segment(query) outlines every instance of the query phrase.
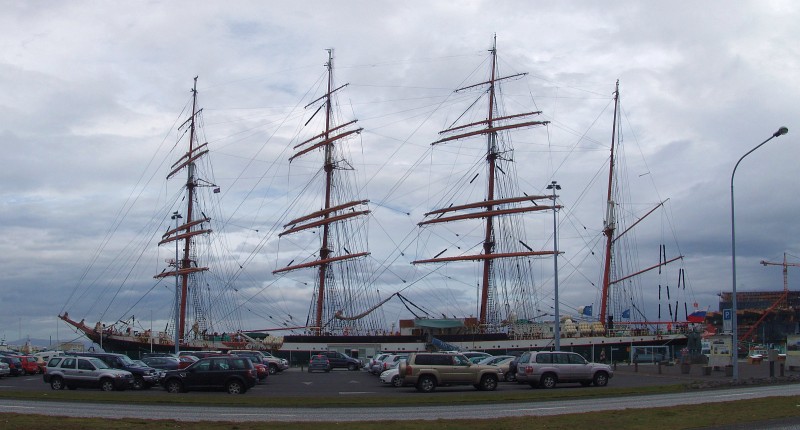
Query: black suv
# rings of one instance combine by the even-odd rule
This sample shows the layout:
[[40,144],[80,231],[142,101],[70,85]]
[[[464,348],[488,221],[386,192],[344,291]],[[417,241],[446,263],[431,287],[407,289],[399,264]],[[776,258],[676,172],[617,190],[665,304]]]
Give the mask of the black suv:
[[345,368],[349,370],[354,371],[359,369],[363,366],[360,361],[345,354],[335,351],[324,351],[319,353],[319,355],[323,355],[327,357],[330,363],[330,369],[339,368]]
[[223,389],[232,394],[242,394],[257,384],[257,371],[249,358],[232,356],[220,356],[201,359],[185,369],[168,371],[162,381],[164,388],[171,393],[177,393],[194,389]]
[[161,374],[159,371],[151,367],[137,367],[129,357],[123,354],[109,353],[73,353],[72,355],[88,357],[95,357],[103,361],[110,367],[116,369],[125,370],[129,372],[133,375],[133,388],[137,390],[148,389],[158,384],[160,380]]

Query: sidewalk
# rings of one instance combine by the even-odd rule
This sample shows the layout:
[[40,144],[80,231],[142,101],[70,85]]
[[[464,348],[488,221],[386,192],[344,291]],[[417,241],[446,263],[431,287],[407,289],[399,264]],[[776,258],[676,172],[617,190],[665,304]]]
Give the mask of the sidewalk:
[[[732,381],[732,376],[727,376],[724,368],[710,368],[701,364],[693,364],[689,366],[688,373],[684,373],[685,371],[680,364],[667,365],[645,364],[616,364],[615,377],[659,380],[663,383],[686,383],[696,381],[714,381],[723,382]],[[763,380],[770,380],[770,362],[763,362],[759,364],[750,364],[745,360],[740,360],[738,364],[738,378],[741,384]],[[784,366],[782,375],[780,363],[774,362],[774,380],[800,381],[800,369],[789,370],[788,366]]]

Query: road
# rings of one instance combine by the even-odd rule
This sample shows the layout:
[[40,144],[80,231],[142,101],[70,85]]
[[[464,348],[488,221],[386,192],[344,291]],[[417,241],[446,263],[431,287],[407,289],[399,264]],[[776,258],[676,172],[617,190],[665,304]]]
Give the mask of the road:
[[689,404],[702,404],[777,396],[800,396],[800,386],[792,384],[721,390],[711,392],[703,391],[672,394],[578,400],[518,403],[484,404],[479,407],[472,405],[456,405],[421,407],[402,407],[293,408],[215,407],[211,406],[193,407],[181,406],[101,404],[63,402],[47,402],[44,408],[42,402],[10,400],[4,401],[0,408],[2,412],[32,413],[56,416],[112,418],[130,418],[169,419],[181,421],[281,422],[328,422],[392,420],[485,419],[526,416],[542,416],[614,410],[677,406]]

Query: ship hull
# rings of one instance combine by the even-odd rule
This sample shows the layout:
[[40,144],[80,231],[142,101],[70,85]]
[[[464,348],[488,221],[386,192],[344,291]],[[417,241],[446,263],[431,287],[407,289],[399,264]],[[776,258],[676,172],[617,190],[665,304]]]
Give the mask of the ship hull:
[[[410,336],[286,336],[278,353],[295,364],[305,362],[317,351],[335,350],[346,353],[361,359],[372,356],[379,352],[407,353],[429,351],[432,344],[422,337]],[[560,342],[560,350],[579,352],[592,361],[628,361],[633,347],[667,347],[670,351],[670,355],[674,356],[687,345],[687,337],[681,333],[667,335],[647,335],[607,337],[601,336],[562,338]],[[552,350],[554,346],[554,338],[534,339],[510,339],[504,336],[495,334],[477,335],[444,335],[436,338],[451,348],[462,351],[484,351],[496,355],[531,350]]]

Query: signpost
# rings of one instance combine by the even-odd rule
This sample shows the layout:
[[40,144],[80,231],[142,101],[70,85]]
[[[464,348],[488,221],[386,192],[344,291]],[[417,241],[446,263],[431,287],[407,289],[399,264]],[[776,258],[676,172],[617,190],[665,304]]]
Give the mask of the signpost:
[[723,332],[727,333],[731,333],[732,331],[732,309],[724,309],[723,312]]

